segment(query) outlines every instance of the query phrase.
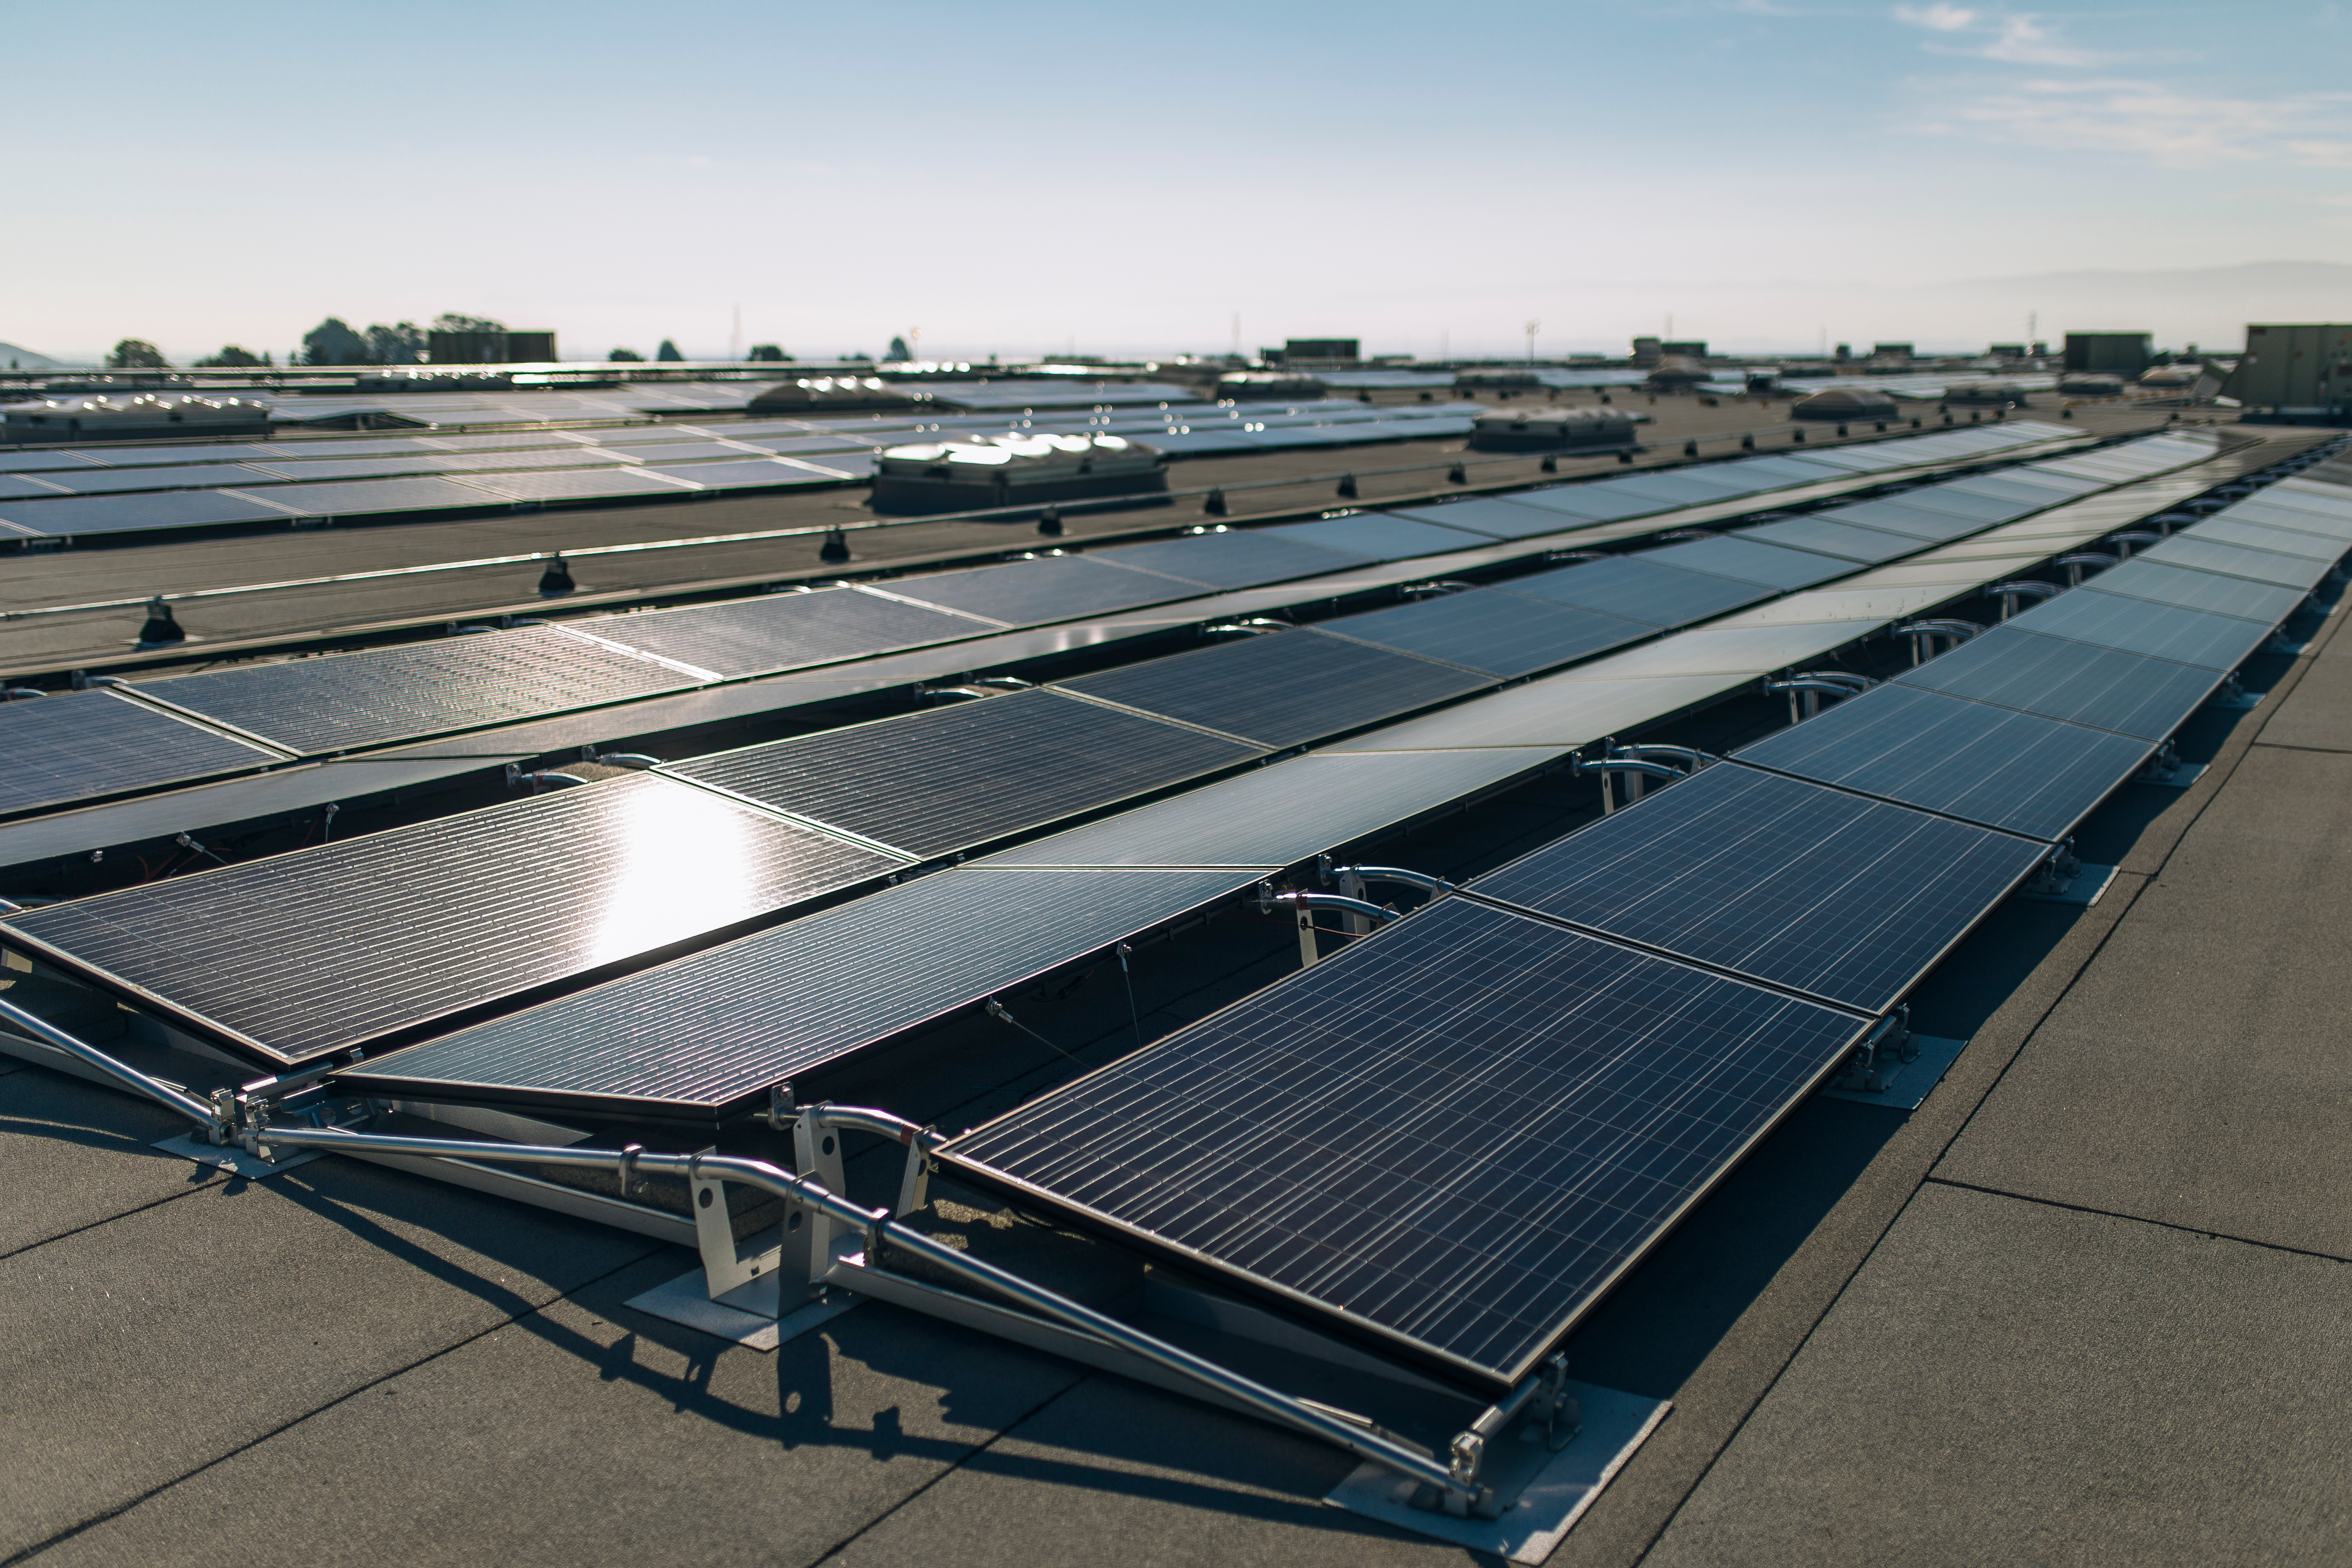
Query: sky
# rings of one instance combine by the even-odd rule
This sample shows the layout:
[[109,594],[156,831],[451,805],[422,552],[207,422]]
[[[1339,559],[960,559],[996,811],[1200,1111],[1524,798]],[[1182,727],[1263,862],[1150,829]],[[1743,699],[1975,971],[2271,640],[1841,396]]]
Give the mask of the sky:
[[2175,3],[2042,8],[1767,0],[1502,0],[1468,9],[1407,4],[970,5],[450,3],[66,6],[0,0],[12,136],[0,268],[0,341],[76,360],[136,336],[183,360],[231,342],[283,356],[327,314],[361,327],[457,311],[556,332],[568,359],[674,339],[691,359],[774,342],[803,359],[882,350],[896,333],[927,357],[1218,353],[1304,336],[1358,336],[1370,354],[1622,353],[1633,334],[1668,331],[1738,353],[1896,339],[1950,349],[2105,328],[2228,347],[2249,320],[2352,319],[2352,4]]

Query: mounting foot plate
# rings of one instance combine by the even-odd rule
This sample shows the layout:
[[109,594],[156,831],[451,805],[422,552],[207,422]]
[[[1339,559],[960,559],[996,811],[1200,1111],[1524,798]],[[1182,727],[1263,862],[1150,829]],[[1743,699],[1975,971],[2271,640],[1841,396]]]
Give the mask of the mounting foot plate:
[[1524,1563],[1541,1563],[1669,1411],[1671,1403],[1570,1381],[1566,1392],[1579,1402],[1580,1431],[1561,1451],[1552,1454],[1532,1423],[1520,1429],[1529,1439],[1512,1434],[1488,1447],[1485,1479],[1503,1497],[1517,1488],[1517,1499],[1499,1519],[1464,1518],[1417,1507],[1412,1501],[1420,1483],[1368,1460],[1323,1500],[1328,1504],[1475,1550],[1493,1552]]
[[2162,788],[2186,788],[2196,782],[2207,771],[2210,764],[2190,764],[2183,763],[2176,766],[2168,777],[2137,776],[2134,782]]
[[800,1307],[779,1319],[778,1275],[757,1279],[716,1300],[709,1297],[704,1271],[698,1268],[627,1300],[627,1307],[759,1351],[769,1352],[851,1309],[858,1300],[845,1294]]
[[2084,863],[2062,888],[2049,891],[2022,890],[2017,896],[2023,899],[2084,907],[2094,906],[2116,875],[2116,867]]
[[1834,1079],[1820,1092],[1825,1097],[1905,1110],[1916,1109],[1933,1089],[1968,1043],[1964,1040],[1914,1035],[1909,1042],[1918,1047],[1918,1055],[1909,1062],[1886,1062],[1882,1065],[1885,1087],[1874,1093],[1867,1089],[1837,1087],[1843,1079]]
[[200,1163],[216,1166],[248,1179],[258,1179],[285,1172],[323,1157],[323,1151],[310,1150],[286,1152],[271,1162],[248,1154],[238,1145],[215,1145],[191,1135],[180,1135],[154,1142],[152,1148]]

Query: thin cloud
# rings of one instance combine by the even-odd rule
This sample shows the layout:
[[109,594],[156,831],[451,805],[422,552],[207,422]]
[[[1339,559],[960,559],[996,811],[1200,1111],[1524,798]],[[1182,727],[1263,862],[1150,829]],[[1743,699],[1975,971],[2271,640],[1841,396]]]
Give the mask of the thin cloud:
[[1967,30],[1975,24],[1978,13],[1937,0],[1926,6],[1897,5],[1894,13],[1897,19],[1910,25],[1932,31],[1950,33]]
[[2334,100],[2288,98],[2261,101],[2190,93],[2157,81],[2103,79],[2031,80],[2007,92],[1969,96],[1945,108],[1945,121],[2028,145],[2137,155],[2170,168],[2194,168],[2232,162],[2292,161],[2313,166],[2352,166],[2352,142],[2314,137],[2323,128],[2340,131],[2341,109]]
[[2065,68],[2096,66],[2111,57],[2067,44],[2034,13],[1986,12],[1936,0],[1926,6],[1897,5],[1892,13],[1898,21],[1939,36],[1940,41],[1924,46],[1935,53],[1967,55],[2004,63]]

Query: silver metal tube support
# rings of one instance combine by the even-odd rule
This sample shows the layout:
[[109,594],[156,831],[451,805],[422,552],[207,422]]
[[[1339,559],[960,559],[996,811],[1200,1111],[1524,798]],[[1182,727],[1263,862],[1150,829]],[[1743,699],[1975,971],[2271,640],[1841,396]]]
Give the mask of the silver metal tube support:
[[344,1152],[621,1171],[625,1159],[634,1169],[739,1183],[801,1205],[866,1237],[866,1267],[880,1268],[886,1248],[904,1252],[984,1291],[992,1292],[1210,1388],[1268,1420],[1303,1432],[1446,1491],[1475,1500],[1478,1489],[1457,1479],[1448,1466],[1428,1455],[1270,1388],[894,1221],[887,1210],[871,1210],[766,1162],[736,1157],[436,1140],[331,1130],[268,1129],[247,1133],[249,1143]]
[[1402,918],[1396,911],[1364,900],[1340,895],[1293,890],[1271,894],[1261,900],[1261,906],[1269,912],[1276,906],[1297,910],[1328,909],[1343,910],[1384,921]]
[[126,1089],[173,1110],[210,1131],[223,1127],[223,1118],[215,1105],[133,1068],[13,1003],[0,997],[0,1018],[44,1043],[75,1058],[111,1078]]
[[1985,629],[1975,623],[1958,619],[1926,619],[1908,623],[1892,628],[1894,635],[1930,635],[1965,639],[1979,634]]
[[1612,755],[1643,760],[1664,758],[1687,763],[1688,772],[1695,772],[1706,765],[1720,760],[1717,756],[1693,748],[1662,743],[1640,742],[1615,747]]
[[1438,877],[1401,868],[1366,865],[1334,867],[1327,865],[1321,868],[1327,879],[1335,879],[1350,875],[1365,882],[1391,882],[1418,888],[1434,896],[1454,890],[1454,885]]
[[1580,773],[1619,772],[1671,781],[1678,780],[1685,776],[1682,772],[1664,763],[1626,757],[1606,757],[1598,759],[1579,759],[1574,765],[1575,771]]

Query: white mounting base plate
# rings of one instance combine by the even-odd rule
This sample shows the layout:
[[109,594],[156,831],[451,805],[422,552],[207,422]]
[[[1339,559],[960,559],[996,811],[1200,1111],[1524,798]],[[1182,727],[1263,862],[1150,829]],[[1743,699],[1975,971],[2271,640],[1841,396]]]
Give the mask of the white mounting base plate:
[[2197,781],[2208,770],[2209,764],[2184,764],[2176,765],[2170,776],[2162,778],[2139,776],[2134,782],[2162,788],[2186,788]]
[[1918,1054],[1910,1063],[1893,1062],[1882,1091],[1826,1086],[1821,1092],[1824,1097],[1905,1110],[1916,1109],[1941,1079],[1968,1042],[1964,1040],[1913,1035],[1911,1043],[1918,1047]]
[[626,1301],[626,1307],[759,1351],[772,1352],[782,1343],[845,1312],[857,1303],[857,1298],[840,1292],[831,1300],[809,1303],[779,1319],[777,1275],[755,1279],[717,1300],[708,1295],[705,1274],[700,1267]]
[[2217,696],[2210,700],[2207,705],[2217,710],[2241,711],[2251,710],[2258,706],[2266,693],[2255,692],[2242,692],[2233,697],[2226,696]]
[[1524,1444],[1511,1434],[1489,1447],[1486,1468],[1499,1489],[1533,1460],[1537,1468],[1511,1508],[1499,1519],[1463,1518],[1411,1505],[1419,1483],[1370,1461],[1361,1464],[1324,1500],[1327,1504],[1475,1550],[1493,1552],[1524,1563],[1541,1563],[1665,1415],[1671,1404],[1570,1380],[1567,1394],[1579,1401],[1581,1430],[1558,1455],[1548,1454],[1539,1439]]
[[2094,906],[2116,875],[2116,867],[2084,863],[2062,890],[2053,892],[2021,891],[2017,896],[2028,900],[2085,907]]
[[289,1151],[270,1162],[247,1154],[239,1145],[215,1145],[190,1135],[179,1135],[152,1142],[154,1149],[201,1163],[220,1167],[247,1179],[259,1179],[296,1168],[323,1156],[323,1150]]

